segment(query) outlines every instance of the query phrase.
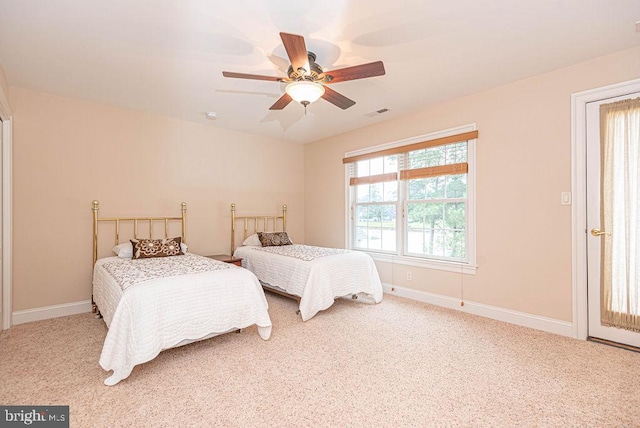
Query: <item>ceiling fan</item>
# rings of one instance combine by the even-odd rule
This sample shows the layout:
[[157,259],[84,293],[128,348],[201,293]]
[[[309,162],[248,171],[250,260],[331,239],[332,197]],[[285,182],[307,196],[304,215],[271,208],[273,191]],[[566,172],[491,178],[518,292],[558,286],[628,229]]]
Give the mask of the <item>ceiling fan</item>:
[[287,73],[288,77],[279,77],[239,73],[223,71],[223,77],[262,80],[288,83],[285,89],[285,93],[271,106],[269,110],[281,110],[294,100],[306,107],[320,97],[342,109],[346,109],[353,106],[356,102],[324,85],[353,80],[384,75],[385,71],[383,62],[379,61],[325,72],[315,61],[317,56],[312,52],[307,52],[303,36],[281,32],[280,36],[291,63]]

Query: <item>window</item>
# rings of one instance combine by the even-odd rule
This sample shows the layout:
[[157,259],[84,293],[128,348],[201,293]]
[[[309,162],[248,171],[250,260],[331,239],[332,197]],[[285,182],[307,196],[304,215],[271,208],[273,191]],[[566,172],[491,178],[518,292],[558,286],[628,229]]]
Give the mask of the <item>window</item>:
[[368,251],[375,259],[460,271],[461,265],[468,267],[464,272],[475,273],[475,218],[474,145],[477,134],[474,126],[464,128],[416,138],[357,152],[348,153],[344,160],[347,167],[348,187],[348,246],[354,249]]
[[396,252],[396,235],[397,227],[396,220],[398,196],[398,155],[390,155],[355,162],[354,198],[354,228],[355,234],[353,242],[353,248],[368,250],[377,250],[387,252]]

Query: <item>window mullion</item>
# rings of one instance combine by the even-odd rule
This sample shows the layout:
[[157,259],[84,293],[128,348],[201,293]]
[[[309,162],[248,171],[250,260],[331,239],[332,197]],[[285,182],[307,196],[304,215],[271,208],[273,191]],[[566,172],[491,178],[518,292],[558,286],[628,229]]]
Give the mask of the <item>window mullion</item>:
[[[407,250],[406,244],[407,222],[408,215],[407,210],[408,181],[404,180],[399,180],[398,189],[399,187],[398,208],[401,216],[398,222],[398,228],[396,236],[397,243],[396,250],[398,256],[403,256],[406,254]],[[408,164],[408,153],[403,153],[399,158],[399,170],[405,169]]]
[[465,203],[468,201],[464,198],[439,198],[437,199],[411,199],[410,202],[413,203]]

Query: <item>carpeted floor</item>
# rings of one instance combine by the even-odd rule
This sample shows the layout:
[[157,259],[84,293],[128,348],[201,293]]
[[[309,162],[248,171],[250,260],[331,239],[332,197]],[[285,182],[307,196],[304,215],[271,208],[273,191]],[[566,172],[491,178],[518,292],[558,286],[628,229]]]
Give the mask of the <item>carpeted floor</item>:
[[295,301],[268,294],[274,328],[270,341],[260,340],[255,327],[163,352],[154,360],[135,368],[131,376],[112,388],[102,385],[107,374],[97,365],[106,330],[104,322],[85,314],[15,326],[0,335],[0,405],[70,405],[71,427],[218,426],[264,427],[483,426],[573,426],[640,426],[640,354],[595,343],[575,340],[390,296],[377,306],[342,300],[304,324],[295,313]]

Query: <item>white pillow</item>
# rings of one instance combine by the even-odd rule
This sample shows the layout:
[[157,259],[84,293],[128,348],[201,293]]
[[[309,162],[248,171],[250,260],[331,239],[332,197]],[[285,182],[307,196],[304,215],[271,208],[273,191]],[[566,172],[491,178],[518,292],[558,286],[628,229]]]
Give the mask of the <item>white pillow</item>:
[[250,236],[242,242],[242,245],[246,245],[256,247],[262,247],[262,243],[261,243],[257,233],[254,233],[254,234]]
[[[133,246],[131,242],[127,242],[114,246],[112,250],[118,257],[123,258],[132,258],[133,254]],[[186,254],[188,249],[187,245],[184,243],[180,244],[182,252]]]

